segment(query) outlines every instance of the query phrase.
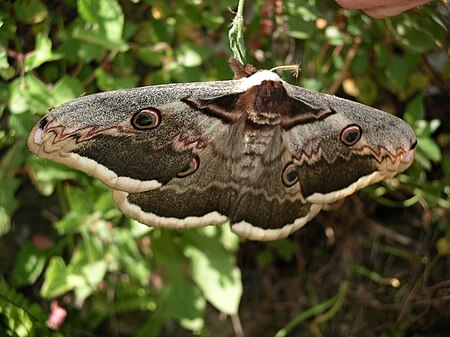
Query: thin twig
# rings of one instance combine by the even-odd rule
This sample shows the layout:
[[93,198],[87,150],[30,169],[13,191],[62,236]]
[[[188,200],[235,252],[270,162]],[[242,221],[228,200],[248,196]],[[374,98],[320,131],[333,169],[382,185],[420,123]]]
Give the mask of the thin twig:
[[244,337],[244,333],[243,331],[241,322],[238,314],[236,313],[231,315],[231,320],[234,331],[236,337]]
[[353,60],[356,55],[356,52],[361,43],[362,39],[361,36],[357,36],[359,37],[356,37],[354,42],[347,54],[344,63],[343,67],[339,74],[333,82],[327,91],[328,94],[333,94],[337,91],[341,84],[347,76],[348,70]]
[[326,93],[333,94],[336,92],[343,81],[347,75],[350,66],[353,60],[356,55],[357,50],[361,44],[363,39],[364,34],[369,25],[363,26],[359,35],[354,38],[354,42],[347,54],[344,63],[343,67],[338,76],[331,85]]

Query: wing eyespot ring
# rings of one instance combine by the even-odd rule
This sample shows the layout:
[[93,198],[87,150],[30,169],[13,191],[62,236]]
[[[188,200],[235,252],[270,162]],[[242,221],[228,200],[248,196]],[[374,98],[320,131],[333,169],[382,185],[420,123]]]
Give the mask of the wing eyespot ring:
[[282,177],[282,181],[283,183],[286,187],[290,187],[296,184],[299,180],[299,176],[297,170],[297,166],[293,163],[291,162],[287,164],[283,170]]
[[351,146],[357,143],[360,139],[362,135],[362,131],[361,127],[355,124],[350,124],[343,129],[340,134],[340,138],[341,142],[345,144],[347,146]]
[[42,130],[48,125],[49,121],[48,116],[46,116],[40,120],[38,124],[39,124],[39,128]]
[[135,129],[140,130],[148,130],[152,129],[156,127],[160,124],[161,120],[161,114],[159,110],[155,108],[150,107],[141,110],[134,114],[131,120],[131,124]]
[[176,176],[179,178],[183,178],[188,176],[192,174],[198,170],[200,163],[199,157],[197,156],[196,156],[191,159],[191,160],[183,169],[183,170],[179,172]]

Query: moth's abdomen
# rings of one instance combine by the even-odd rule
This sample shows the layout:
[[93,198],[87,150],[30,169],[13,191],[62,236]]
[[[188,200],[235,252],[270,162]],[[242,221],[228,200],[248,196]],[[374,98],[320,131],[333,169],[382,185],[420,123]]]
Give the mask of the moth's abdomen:
[[247,183],[253,184],[253,182],[262,179],[267,178],[263,176],[264,167],[268,165],[273,165],[280,158],[284,149],[279,142],[273,140],[277,136],[273,127],[263,131],[248,128],[244,133],[241,139],[241,144],[235,147],[235,158],[239,158],[239,161],[230,167],[232,176],[236,181],[240,181],[244,186]]

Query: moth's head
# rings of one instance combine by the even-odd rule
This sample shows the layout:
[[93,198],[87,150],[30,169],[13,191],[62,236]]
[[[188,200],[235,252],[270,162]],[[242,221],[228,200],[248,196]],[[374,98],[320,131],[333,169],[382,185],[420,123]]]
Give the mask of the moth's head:
[[230,66],[235,75],[234,78],[235,80],[243,78],[248,77],[256,73],[257,71],[256,67],[250,64],[243,64],[237,59],[233,57],[232,56],[229,60],[229,62]]

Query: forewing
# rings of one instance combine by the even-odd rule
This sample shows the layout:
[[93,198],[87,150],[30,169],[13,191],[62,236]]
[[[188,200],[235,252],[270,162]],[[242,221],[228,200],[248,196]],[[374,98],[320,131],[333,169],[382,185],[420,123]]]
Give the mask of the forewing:
[[[173,84],[114,91],[86,96],[73,100],[54,109],[35,126],[29,137],[29,147],[36,154],[80,170],[102,181],[113,189],[136,192],[160,187],[169,181],[186,167],[195,155],[201,152],[224,125],[224,121],[197,109],[184,99],[206,100],[239,94],[239,81],[222,81],[220,82]],[[136,123],[138,116],[143,111],[153,115],[149,117],[160,119],[155,127],[144,129],[136,129],[132,121]]]
[[314,92],[291,85],[286,85],[288,94],[301,102],[307,101],[311,105],[334,112],[324,118],[305,123],[298,123],[286,130],[286,141],[293,156],[299,178],[302,194],[308,202],[322,204],[331,203],[352,193],[368,185],[393,176],[407,168],[412,162],[416,144],[416,138],[410,126],[402,120],[385,112],[354,102],[346,100],[333,96]]

